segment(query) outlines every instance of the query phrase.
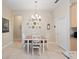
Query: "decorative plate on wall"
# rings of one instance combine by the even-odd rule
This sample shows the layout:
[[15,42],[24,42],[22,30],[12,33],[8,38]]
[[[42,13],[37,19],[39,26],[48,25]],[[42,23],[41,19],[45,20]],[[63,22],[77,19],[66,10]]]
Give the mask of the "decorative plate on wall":
[[36,22],[33,22],[34,25],[36,25]]
[[42,26],[39,26],[39,30],[41,27]]
[[32,26],[32,29],[36,28],[34,27],[36,26]]

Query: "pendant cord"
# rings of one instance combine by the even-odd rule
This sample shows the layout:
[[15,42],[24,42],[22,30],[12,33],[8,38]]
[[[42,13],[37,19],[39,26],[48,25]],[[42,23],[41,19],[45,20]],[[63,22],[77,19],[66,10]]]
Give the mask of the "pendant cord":
[[36,0],[35,3],[35,13],[36,15],[38,8],[37,10],[37,5],[38,1]]

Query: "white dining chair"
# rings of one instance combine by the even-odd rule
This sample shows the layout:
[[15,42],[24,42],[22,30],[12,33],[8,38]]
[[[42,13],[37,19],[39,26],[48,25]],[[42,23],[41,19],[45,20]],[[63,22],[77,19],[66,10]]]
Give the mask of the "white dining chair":
[[34,49],[38,49],[39,51],[39,55],[41,55],[41,44],[40,40],[32,40],[32,55],[34,55]]
[[47,40],[44,40],[44,50],[46,50],[47,52],[48,48],[48,44]]

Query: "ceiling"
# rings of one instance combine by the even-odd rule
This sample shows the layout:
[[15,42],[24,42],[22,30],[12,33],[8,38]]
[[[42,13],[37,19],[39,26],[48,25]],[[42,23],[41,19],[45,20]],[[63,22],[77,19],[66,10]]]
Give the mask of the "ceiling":
[[[6,0],[2,0],[2,3],[6,5],[11,8],[11,9],[15,11],[15,10],[19,11],[17,10],[35,10],[37,8],[39,10],[52,10],[56,8],[58,5],[59,7],[59,3],[60,5],[62,1],[63,1],[64,4],[65,2],[66,1],[68,0]],[[75,2],[77,0],[70,0],[71,2]],[[37,5],[36,3],[35,5],[35,1],[38,1]],[[55,1],[58,1],[58,3],[55,3]]]
[[40,10],[52,10],[59,4],[61,0],[59,0],[59,2],[55,4],[54,2],[57,0],[37,0],[38,2],[35,6],[35,0],[2,0],[2,3],[8,6],[13,10],[34,10],[36,7],[37,4],[37,9]]

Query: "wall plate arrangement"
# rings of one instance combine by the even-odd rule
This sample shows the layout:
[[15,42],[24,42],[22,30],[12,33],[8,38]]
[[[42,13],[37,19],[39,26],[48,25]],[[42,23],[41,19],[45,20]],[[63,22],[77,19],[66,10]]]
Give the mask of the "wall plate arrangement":
[[26,23],[29,29],[30,28],[35,29],[36,28],[41,29],[40,23],[41,19],[28,19],[30,20]]

